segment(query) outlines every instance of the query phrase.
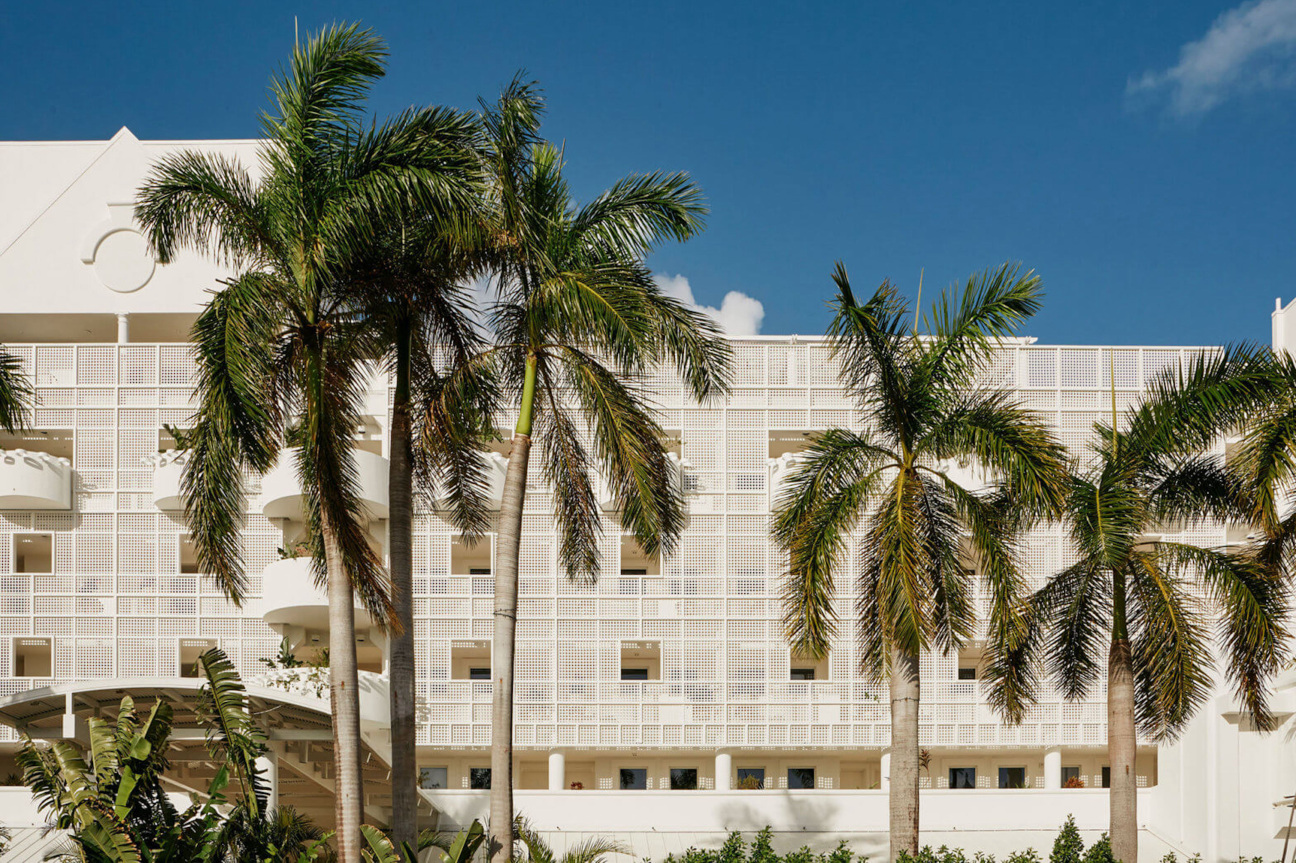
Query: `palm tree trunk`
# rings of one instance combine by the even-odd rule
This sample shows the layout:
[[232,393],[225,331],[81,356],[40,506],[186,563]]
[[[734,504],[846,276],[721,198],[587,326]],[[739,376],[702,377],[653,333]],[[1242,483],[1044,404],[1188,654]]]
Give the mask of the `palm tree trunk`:
[[345,569],[336,535],[325,510],[321,507],[320,526],[325,558],[329,607],[329,654],[330,688],[335,766],[335,811],[339,863],[361,863],[361,837],[360,828],[363,818],[362,755],[358,690],[358,666],[356,650],[353,590]]
[[417,836],[417,781],[415,663],[412,560],[412,505],[410,390],[410,333],[407,320],[397,327],[395,386],[390,439],[388,540],[389,544],[391,592],[396,622],[401,630],[390,638],[389,659],[392,812],[391,837],[398,849],[404,842],[415,848]]
[[890,858],[893,862],[903,853],[914,855],[918,853],[919,831],[919,664],[917,655],[893,647],[890,677],[891,746],[889,807],[890,811]]
[[513,438],[501,502],[495,577],[492,665],[493,691],[491,749],[491,789],[487,844],[489,863],[506,863],[511,859],[513,846],[512,759],[514,656],[517,604],[520,539],[531,441],[532,413],[538,359],[532,354],[528,359],[519,417]]
[[1136,732],[1135,727],[1134,684],[1130,645],[1127,638],[1113,636],[1110,649],[1108,673],[1108,743],[1110,767],[1109,805],[1110,809],[1110,833],[1113,858],[1122,863],[1137,863],[1137,849]]

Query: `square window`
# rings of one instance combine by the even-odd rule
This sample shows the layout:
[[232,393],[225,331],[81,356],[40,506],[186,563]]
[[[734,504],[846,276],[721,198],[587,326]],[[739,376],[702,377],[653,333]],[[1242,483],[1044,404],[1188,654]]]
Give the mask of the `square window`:
[[13,535],[12,571],[16,573],[49,574],[53,573],[53,535],[49,533],[20,533]]
[[445,789],[448,785],[448,768],[444,767],[424,767],[419,769],[419,787],[423,789]]
[[13,677],[48,678],[53,676],[53,639],[49,637],[19,637],[13,638]]
[[649,680],[648,671],[647,667],[631,668],[627,668],[623,667],[620,672],[620,679],[623,681],[645,681]]
[[961,681],[973,681],[977,679],[977,669],[974,667],[958,667],[957,679]]
[[620,778],[620,790],[645,790],[647,787],[647,770],[643,768],[623,768],[619,770]]
[[670,768],[670,790],[698,790],[698,771],[694,768]]
[[949,789],[975,789],[976,785],[976,769],[973,767],[958,767],[949,769]]
[[[491,680],[491,644],[488,640],[465,641],[455,640],[450,644],[451,680]],[[484,668],[486,672],[485,678],[478,678],[473,675]]]
[[487,767],[473,767],[469,769],[469,780],[470,788],[476,790],[487,790],[491,788],[491,768]]
[[660,641],[621,641],[620,646],[620,660],[621,680],[630,681],[650,681],[662,679],[662,653]]
[[742,790],[760,790],[764,788],[765,772],[765,768],[737,768],[737,789]]
[[470,667],[468,678],[469,680],[484,681],[488,681],[492,680],[491,669],[488,665],[487,667]]
[[201,673],[197,665],[199,657],[208,650],[219,646],[217,638],[181,638],[178,645],[179,677],[194,678],[200,677]]
[[1026,772],[1024,767],[1000,767],[998,770],[998,788],[1003,789],[1024,789],[1026,786]]
[[795,681],[812,681],[816,679],[816,669],[812,667],[790,668],[790,680]]
[[787,786],[789,790],[804,789],[811,789],[815,788],[815,770],[812,768],[789,768],[787,772]]
[[1084,780],[1080,772],[1081,768],[1078,766],[1067,767],[1063,766],[1061,775],[1062,785],[1065,788],[1081,788],[1085,787]]

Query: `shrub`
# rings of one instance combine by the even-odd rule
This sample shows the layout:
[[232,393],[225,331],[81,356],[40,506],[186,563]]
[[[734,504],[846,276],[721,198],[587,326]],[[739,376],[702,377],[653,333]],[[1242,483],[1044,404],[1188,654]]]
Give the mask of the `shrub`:
[[1049,858],[1049,863],[1081,863],[1085,850],[1083,841],[1075,824],[1074,817],[1069,814],[1066,820],[1054,842],[1053,849]]
[[1084,863],[1116,863],[1115,859],[1112,854],[1110,839],[1107,833],[1103,833],[1099,840],[1092,845],[1084,855],[1082,859]]
[[749,849],[739,832],[732,832],[718,850],[689,848],[678,857],[669,854],[662,863],[867,863],[867,857],[853,855],[845,841],[840,842],[834,850],[826,853],[816,852],[805,846],[782,856],[773,850],[772,843],[772,828],[766,827],[755,835]]

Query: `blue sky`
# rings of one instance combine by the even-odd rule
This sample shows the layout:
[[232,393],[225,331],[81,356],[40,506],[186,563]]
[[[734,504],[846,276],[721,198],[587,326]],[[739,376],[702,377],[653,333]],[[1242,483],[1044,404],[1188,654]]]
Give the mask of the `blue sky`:
[[[1296,295],[1296,0],[1262,0],[1240,6],[1203,2],[809,4],[685,3],[265,3],[8,4],[0,17],[0,80],[7,82],[0,139],[106,139],[124,124],[142,138],[251,137],[269,74],[291,47],[295,14],[304,32],[337,19],[359,19],[387,36],[391,65],[371,104],[381,114],[422,102],[472,107],[523,67],[545,87],[550,108],[547,135],[565,143],[573,185],[585,197],[635,170],[688,170],[706,191],[711,208],[708,231],[691,243],[661,250],[652,261],[671,287],[715,308],[733,291],[760,302],[763,334],[822,332],[834,260],[845,260],[858,293],[889,277],[912,295],[921,268],[926,292],[1005,260],[1019,260],[1042,274],[1048,298],[1028,332],[1047,342],[1185,344],[1267,339],[1274,298]],[[751,327],[756,306],[737,297],[725,313],[731,327]]]

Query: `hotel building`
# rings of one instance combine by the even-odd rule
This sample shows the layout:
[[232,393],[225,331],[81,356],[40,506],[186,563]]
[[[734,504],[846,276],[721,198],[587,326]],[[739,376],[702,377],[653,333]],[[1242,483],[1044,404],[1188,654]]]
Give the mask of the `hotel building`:
[[[0,143],[0,342],[21,359],[38,395],[30,431],[0,441],[0,776],[11,772],[20,731],[42,738],[83,737],[86,717],[113,709],[123,695],[172,700],[178,717],[171,781],[179,792],[205,786],[203,737],[194,720],[194,657],[217,644],[238,664],[269,734],[276,794],[326,823],[331,820],[332,768],[325,671],[268,667],[286,638],[300,659],[328,642],[325,598],[312,584],[309,559],[293,556],[304,527],[290,453],[265,477],[250,477],[245,544],[251,599],[236,608],[197,569],[177,488],[185,457],[164,427],[185,427],[193,413],[193,366],[186,341],[190,325],[223,271],[193,255],[157,266],[132,223],[134,193],[155,159],[184,147],[223,152],[255,165],[255,141],[143,142],[124,129],[107,142]],[[569,583],[556,565],[550,496],[538,478],[529,490],[523,528],[517,660],[515,805],[544,832],[616,834],[649,858],[770,824],[784,844],[830,845],[844,837],[877,858],[886,846],[889,722],[886,692],[858,674],[851,577],[840,579],[841,632],[828,658],[816,662],[790,652],[780,633],[779,556],[767,535],[768,517],[780,484],[815,430],[861,424],[819,337],[771,336],[734,340],[735,388],[725,403],[697,406],[668,375],[653,383],[688,497],[689,522],[676,552],[662,561],[645,556],[605,513],[604,576],[594,587]],[[981,659],[976,642],[956,655],[922,657],[923,840],[997,852],[1047,844],[1069,813],[1092,838],[1107,825],[1105,690],[1074,704],[1048,692],[1020,726],[1005,726],[993,715],[980,688]],[[489,783],[492,543],[467,546],[435,511],[419,512],[414,529],[419,760],[427,818],[446,828],[485,815]],[[1209,861],[1278,853],[1289,814],[1275,804],[1296,791],[1296,751],[1289,721],[1276,734],[1258,735],[1224,689],[1174,745],[1141,744],[1137,761],[1142,853],[1201,853]],[[1054,424],[1064,443],[1081,455],[1115,393],[1119,407],[1135,402],[1147,380],[1202,348],[1042,345],[1027,337],[1005,345],[989,375]],[[362,614],[359,626],[368,819],[384,821],[389,748],[383,635]],[[386,534],[388,381],[375,377],[354,446],[374,542]],[[35,854],[38,818],[24,789],[0,787],[0,820],[23,833],[8,860]],[[1036,584],[1065,564],[1069,550],[1060,527],[1044,527],[1025,537],[1025,560]],[[1173,538],[1213,547],[1241,539],[1223,528],[1187,531]],[[1296,709],[1296,674],[1278,680],[1277,709],[1286,718]],[[1275,345],[1296,344],[1296,320],[1274,314]],[[503,478],[505,443],[491,461],[497,490]]]

